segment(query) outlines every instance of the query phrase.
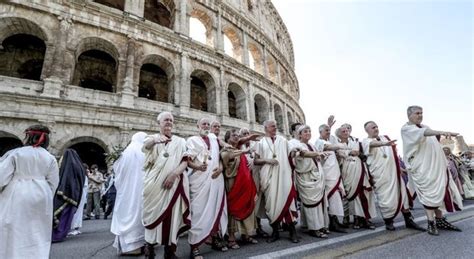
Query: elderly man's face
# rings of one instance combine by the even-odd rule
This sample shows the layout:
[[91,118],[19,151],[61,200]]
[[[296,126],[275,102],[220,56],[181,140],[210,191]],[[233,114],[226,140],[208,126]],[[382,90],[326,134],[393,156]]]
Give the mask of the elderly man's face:
[[346,139],[349,138],[350,132],[349,134],[349,129],[347,128],[341,128],[340,131],[340,136],[342,139]]
[[168,131],[172,129],[174,120],[172,115],[168,114],[169,115],[166,115],[162,118],[161,119],[159,123],[161,131]]
[[328,139],[330,135],[330,129],[329,127],[325,127],[320,133],[320,137],[324,139]]
[[266,135],[267,134],[271,136],[275,136],[277,131],[277,126],[275,122],[270,122],[265,128]]
[[210,127],[210,123],[208,119],[203,119],[199,121],[198,126],[199,131],[200,135],[208,135]]
[[235,132],[232,132],[228,142],[232,145],[238,143],[239,141],[239,135],[237,131],[233,131]]
[[417,109],[412,112],[412,113],[409,117],[409,121],[413,123],[414,124],[421,124],[421,123],[423,119],[423,110],[421,109]]
[[444,147],[443,150],[445,155],[447,156],[451,154],[451,152],[450,148],[446,147]]
[[372,123],[367,124],[365,128],[366,132],[368,133],[369,137],[375,138],[379,136],[379,129],[377,124],[370,122]]
[[246,137],[251,133],[247,130],[243,130],[241,133],[241,136],[239,137]]
[[220,133],[220,128],[221,126],[219,122],[214,122],[211,127],[211,132],[215,134],[217,137]]

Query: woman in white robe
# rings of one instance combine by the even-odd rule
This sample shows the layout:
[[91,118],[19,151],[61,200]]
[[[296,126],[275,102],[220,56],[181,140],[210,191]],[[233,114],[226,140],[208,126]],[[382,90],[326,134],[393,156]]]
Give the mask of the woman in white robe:
[[7,152],[0,160],[0,258],[17,259],[32,258],[49,259],[52,234],[53,206],[53,197],[59,181],[59,171],[56,159],[46,149],[49,143],[49,128],[38,125],[30,127],[26,130],[27,138],[25,146]]

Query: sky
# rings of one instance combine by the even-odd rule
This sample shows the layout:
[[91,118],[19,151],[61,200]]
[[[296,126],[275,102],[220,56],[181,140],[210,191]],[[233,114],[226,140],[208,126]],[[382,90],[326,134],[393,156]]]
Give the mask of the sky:
[[401,144],[400,128],[407,121],[406,108],[410,105],[418,105],[423,107],[424,119],[423,123],[436,130],[457,132],[463,135],[467,144],[474,144],[473,35],[473,2],[468,0],[295,0],[272,0],[287,27],[292,39],[296,62],[295,67],[300,89],[300,104],[305,113],[306,123],[313,128],[313,140],[319,136],[317,129],[331,114],[335,116],[336,122],[334,129],[347,122],[353,126],[353,135],[360,138],[367,137],[362,125],[369,120],[373,120],[378,124],[381,134],[390,136]]

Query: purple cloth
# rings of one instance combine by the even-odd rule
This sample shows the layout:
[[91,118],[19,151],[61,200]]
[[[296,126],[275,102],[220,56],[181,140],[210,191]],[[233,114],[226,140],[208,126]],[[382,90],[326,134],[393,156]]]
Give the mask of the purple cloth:
[[70,204],[68,204],[62,212],[59,220],[59,224],[53,228],[52,238],[52,242],[59,242],[63,241],[66,237],[70,229],[74,215],[77,209],[77,208]]

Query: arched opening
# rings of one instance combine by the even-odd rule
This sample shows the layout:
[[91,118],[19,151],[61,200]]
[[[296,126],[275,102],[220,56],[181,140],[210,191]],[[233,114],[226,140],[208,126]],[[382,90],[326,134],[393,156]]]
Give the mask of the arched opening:
[[24,146],[23,145],[22,141],[15,136],[11,134],[4,132],[0,132],[0,157],[1,157],[7,152],[13,149],[20,147]]
[[230,83],[228,89],[228,102],[229,116],[235,118],[245,120],[247,119],[246,102],[247,101],[245,95],[245,93],[239,85],[235,83]]
[[144,17],[145,19],[171,29],[173,25],[175,17],[175,8],[174,1],[170,0],[145,0]]
[[274,107],[274,111],[275,119],[277,123],[277,126],[278,130],[282,133],[286,133],[284,132],[283,115],[282,110],[280,106],[281,105],[275,104]]
[[293,117],[291,113],[289,112],[287,112],[288,124],[288,129],[290,129],[292,124],[296,121],[293,120]]
[[154,64],[149,63],[142,65],[140,72],[139,93],[139,97],[143,97],[148,99],[153,100],[164,102],[168,102],[169,93],[168,84],[168,78],[166,72],[158,66]]
[[216,101],[215,90],[215,85],[211,75],[205,71],[199,70],[195,70],[191,75],[191,94],[190,107],[196,109],[203,111],[212,112],[216,113],[216,109],[215,105]]
[[262,95],[258,94],[254,96],[255,121],[259,124],[261,124],[268,119],[268,105],[266,100]]
[[235,95],[229,89],[228,94],[228,104],[229,116],[233,118],[237,118],[237,107]]
[[249,64],[250,68],[261,74],[263,74],[263,71],[262,56],[261,52],[255,43],[250,43],[248,44],[249,60]]
[[123,11],[124,9],[125,4],[125,0],[94,0],[94,2],[105,5],[109,7],[117,9]]
[[3,40],[1,49],[0,50],[0,75],[33,80],[40,80],[43,65],[44,57],[46,50],[46,46],[43,40],[35,36],[21,33],[12,35]]
[[107,52],[101,50],[91,49],[93,50],[88,50],[80,54],[77,61],[73,79],[73,85],[77,85],[85,88],[98,90],[102,91],[113,92],[116,84],[117,70],[117,64],[115,59]]
[[275,82],[277,81],[277,71],[275,59],[269,55],[267,57],[267,63],[268,75],[269,79]]
[[103,147],[93,142],[80,142],[67,147],[73,149],[77,152],[83,163],[86,163],[89,167],[93,164],[97,164],[100,170],[107,172],[107,165],[105,159],[106,158],[105,154],[106,152]]
[[226,28],[223,30],[224,34],[224,50],[226,54],[241,62],[241,56],[242,56],[241,52],[242,48],[241,47],[240,38],[238,34],[234,29],[230,28]]
[[193,9],[190,15],[189,26],[190,26],[189,31],[189,36],[193,39],[197,41],[212,47],[214,46],[212,31],[212,20],[208,14],[204,11],[197,9]]

